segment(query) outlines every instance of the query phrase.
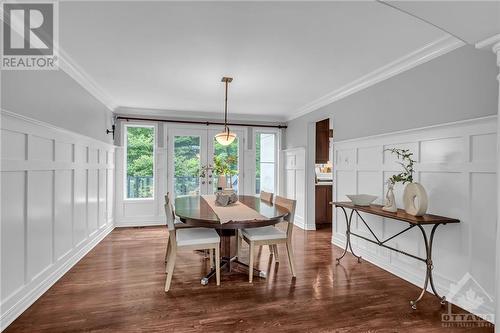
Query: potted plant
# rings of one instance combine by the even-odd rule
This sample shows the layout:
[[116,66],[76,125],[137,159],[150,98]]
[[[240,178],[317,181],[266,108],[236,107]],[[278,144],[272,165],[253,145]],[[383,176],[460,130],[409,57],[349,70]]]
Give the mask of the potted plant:
[[[213,169],[213,173],[218,176],[217,188],[222,190],[227,187],[232,188],[232,176],[236,175],[238,174],[236,166],[237,164],[237,158],[233,156],[226,156],[222,155],[220,156],[214,156],[213,160],[214,164]],[[228,184],[228,179],[229,181],[229,187]]]
[[[388,192],[386,196],[387,200],[385,207],[391,207],[393,210],[395,206],[394,200],[394,196],[392,193],[392,203],[390,202],[392,190],[395,184],[398,183],[406,184],[404,191],[403,198],[404,207],[406,212],[411,215],[418,216],[424,215],[427,210],[428,204],[428,197],[424,187],[420,184],[413,181],[414,165],[415,161],[413,158],[413,153],[408,149],[401,149],[394,148],[386,150],[397,156],[398,162],[403,168],[403,171],[398,174],[391,176],[388,181]],[[384,210],[394,211],[388,208]]]

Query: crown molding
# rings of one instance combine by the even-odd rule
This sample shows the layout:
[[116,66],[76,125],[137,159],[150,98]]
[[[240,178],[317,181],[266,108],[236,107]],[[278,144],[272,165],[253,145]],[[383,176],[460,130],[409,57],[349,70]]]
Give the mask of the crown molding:
[[500,46],[500,33],[499,33],[476,43],[475,46],[478,49],[482,49],[492,47],[492,48]]
[[363,76],[300,108],[286,119],[288,121],[292,120],[353,94],[394,76],[445,54],[465,45],[464,42],[450,35],[446,35],[437,40],[427,44],[421,48],[406,55]]
[[90,75],[85,72],[69,55],[63,49],[59,48],[58,50],[59,54],[59,68],[65,72],[99,101],[107,107],[110,111],[114,111],[118,106],[113,100],[109,94],[92,79]]

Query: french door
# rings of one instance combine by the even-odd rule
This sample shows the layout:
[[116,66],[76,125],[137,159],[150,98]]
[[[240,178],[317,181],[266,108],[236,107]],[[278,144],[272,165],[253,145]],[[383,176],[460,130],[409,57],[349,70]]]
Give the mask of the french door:
[[168,167],[168,188],[173,197],[184,195],[194,195],[213,194],[217,189],[219,176],[213,168],[215,163],[215,159],[224,163],[228,163],[231,170],[227,185],[222,187],[232,186],[238,193],[243,193],[243,138],[244,132],[240,130],[236,130],[237,137],[234,142],[227,146],[222,146],[215,140],[214,136],[222,130],[220,129],[192,128],[176,128],[167,128],[168,140],[168,148],[167,153]]

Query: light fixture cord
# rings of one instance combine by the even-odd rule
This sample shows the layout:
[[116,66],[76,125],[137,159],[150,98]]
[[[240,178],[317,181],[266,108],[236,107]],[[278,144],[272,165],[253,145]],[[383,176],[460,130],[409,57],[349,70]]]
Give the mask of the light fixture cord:
[[225,132],[226,130],[227,140],[229,137],[229,129],[227,125],[227,110],[228,92],[228,83],[229,83],[227,79],[225,81],[225,111],[224,128]]
[[228,81],[226,78],[225,83],[225,116],[224,123],[225,129],[227,126],[227,108],[228,92]]

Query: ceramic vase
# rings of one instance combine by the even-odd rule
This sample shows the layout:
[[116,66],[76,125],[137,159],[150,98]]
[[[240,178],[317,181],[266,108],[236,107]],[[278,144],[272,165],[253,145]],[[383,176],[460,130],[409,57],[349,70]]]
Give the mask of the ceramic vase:
[[425,214],[427,210],[428,206],[428,197],[424,187],[418,183],[410,183],[405,186],[403,197],[403,201],[405,210],[408,214],[415,216],[421,216]]
[[219,175],[217,181],[217,187],[221,189],[222,191],[227,185],[227,180],[225,175]]
[[393,185],[390,181],[388,184],[388,189],[386,195],[386,200],[383,208],[382,209],[382,210],[390,212],[395,212],[397,211],[397,207],[395,201],[394,192],[393,194],[394,183]]

